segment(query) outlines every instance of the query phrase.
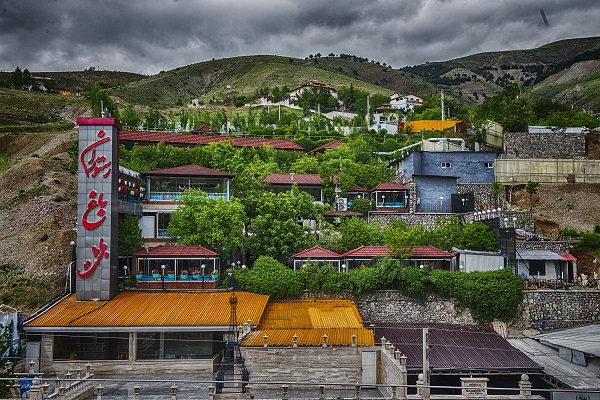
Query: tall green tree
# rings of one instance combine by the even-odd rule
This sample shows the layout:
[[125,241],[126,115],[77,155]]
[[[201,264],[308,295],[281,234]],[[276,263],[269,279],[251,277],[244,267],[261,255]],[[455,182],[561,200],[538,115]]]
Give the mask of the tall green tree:
[[507,84],[492,96],[486,98],[476,112],[476,117],[481,123],[490,120],[495,121],[503,126],[505,132],[513,132],[526,131],[529,124],[535,122],[536,117],[525,97],[521,96],[521,91],[520,87],[514,84]]
[[116,106],[105,92],[101,90],[97,82],[88,87],[87,94],[87,98],[89,99],[92,109],[92,115],[95,117],[102,117],[102,106],[106,109],[112,117],[120,119],[119,109]]
[[141,247],[144,243],[142,235],[142,231],[138,224],[138,221],[136,216],[129,214],[119,214],[118,239],[119,255],[130,255],[135,248]]
[[[12,339],[12,333],[14,328],[12,324],[4,326],[0,326],[0,397],[5,398],[10,392],[10,381],[5,379],[14,378],[15,367],[17,363],[18,359],[15,349],[16,347]],[[8,364],[9,360],[11,364]]]
[[360,218],[352,217],[350,218],[343,218],[339,228],[340,236],[338,241],[334,245],[336,250],[344,252],[354,249],[363,245],[383,245],[383,230],[381,226],[377,221],[367,222]]
[[493,231],[486,225],[480,222],[473,222],[473,223],[465,225],[461,233],[460,240],[455,244],[464,249],[479,251],[498,251],[498,247],[497,238]]
[[184,196],[183,205],[172,213],[168,227],[168,236],[174,238],[181,244],[190,245],[196,244],[204,246],[219,253],[225,259],[243,245],[244,238],[243,231],[246,218],[243,205],[237,199],[231,199],[229,202],[220,198],[216,199],[208,198],[204,192],[192,190],[190,194]]

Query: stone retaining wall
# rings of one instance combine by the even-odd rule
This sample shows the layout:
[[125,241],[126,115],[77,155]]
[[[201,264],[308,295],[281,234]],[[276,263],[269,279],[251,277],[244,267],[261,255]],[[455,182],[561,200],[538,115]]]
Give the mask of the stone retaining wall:
[[[524,291],[524,296],[520,314],[514,321],[504,321],[509,323],[509,334],[517,334],[511,331],[522,331],[528,329],[535,329],[540,331],[580,326],[600,322],[600,290],[594,289],[571,289],[569,290],[540,290]],[[388,290],[364,295],[355,303],[366,325],[382,323],[407,322],[461,324],[475,324],[469,309],[460,310],[455,307],[453,299],[446,299],[433,295],[428,296],[427,300],[423,302],[404,296],[400,291]]]
[[504,132],[504,139],[505,153],[507,158],[531,159],[540,158],[565,159],[586,159],[586,134],[582,132],[578,133],[555,132],[547,133],[511,132]]
[[347,382],[362,382],[362,352],[366,347],[261,347],[241,347],[242,356],[244,357],[246,366],[252,373],[252,382],[303,382],[307,380],[324,383]]

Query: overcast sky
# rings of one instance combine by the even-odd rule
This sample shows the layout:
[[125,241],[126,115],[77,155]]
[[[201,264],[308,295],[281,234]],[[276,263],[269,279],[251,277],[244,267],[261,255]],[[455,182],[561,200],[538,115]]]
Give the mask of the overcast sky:
[[[385,63],[395,68],[432,61],[441,61],[485,51],[534,48],[550,42],[566,38],[600,36],[600,0],[195,0],[0,0],[0,70],[13,70],[17,65],[32,71],[57,71],[80,70],[93,66],[98,68],[152,74],[201,61],[242,55],[267,54],[303,58],[311,54],[348,53]],[[544,9],[547,25],[543,19],[540,9]]]

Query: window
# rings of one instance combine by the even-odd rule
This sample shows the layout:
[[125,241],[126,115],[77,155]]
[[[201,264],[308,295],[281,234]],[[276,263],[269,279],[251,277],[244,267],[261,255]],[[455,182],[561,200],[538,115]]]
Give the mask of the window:
[[484,168],[493,168],[493,162],[484,162]]
[[451,168],[451,163],[449,162],[442,162],[441,164],[441,168]]
[[54,360],[111,360],[128,359],[129,343],[128,333],[124,332],[98,333],[82,333],[68,332],[54,335],[53,350],[53,356]]
[[545,275],[546,273],[545,265],[545,261],[543,260],[529,260],[529,275],[534,276],[541,275]]

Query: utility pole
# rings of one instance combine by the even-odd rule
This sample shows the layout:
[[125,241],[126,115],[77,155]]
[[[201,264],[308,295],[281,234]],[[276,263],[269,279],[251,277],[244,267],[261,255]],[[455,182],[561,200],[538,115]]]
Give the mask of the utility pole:
[[445,90],[441,89],[441,108],[442,114],[441,119],[444,120],[445,120],[445,114],[444,97],[444,91]]
[[367,96],[367,106],[366,115],[367,129],[369,129],[370,121],[370,117],[369,119],[370,113],[370,96]]
[[429,359],[430,352],[429,343],[429,333],[428,328],[423,328],[423,373],[422,371],[423,377],[423,387],[422,396],[423,400],[430,400],[430,382]]

